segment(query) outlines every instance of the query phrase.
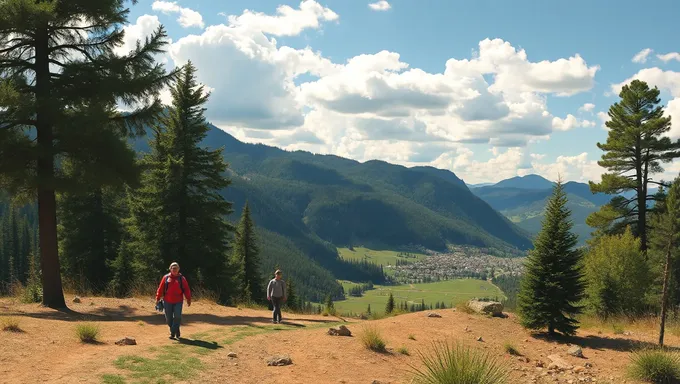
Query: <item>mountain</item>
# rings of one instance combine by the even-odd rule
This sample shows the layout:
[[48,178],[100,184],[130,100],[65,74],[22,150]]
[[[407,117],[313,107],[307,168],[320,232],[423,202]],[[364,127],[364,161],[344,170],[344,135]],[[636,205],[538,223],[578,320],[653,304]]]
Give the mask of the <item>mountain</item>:
[[[448,244],[463,244],[504,249],[511,248],[525,250],[531,247],[530,234],[518,227],[470,191],[462,180],[450,172],[429,167],[408,168],[379,161],[360,162],[330,155],[318,155],[301,151],[288,151],[260,144],[246,144],[214,126],[201,144],[210,148],[223,148],[232,183],[223,193],[228,200],[234,202],[234,212],[229,219],[236,220],[244,203],[248,200],[263,243],[270,244],[262,250],[267,270],[278,264],[300,280],[302,275],[315,276],[319,285],[329,283],[330,277],[320,274],[320,267],[331,272],[335,278],[362,281],[371,279],[371,271],[340,260],[335,247],[361,244],[370,247],[395,249],[418,246],[440,251],[446,249]],[[148,151],[147,137],[133,143],[137,151]],[[294,262],[305,267],[305,271],[294,269],[289,265]]]
[[[540,232],[545,207],[551,194],[554,183],[538,175],[528,175],[523,177],[516,177],[502,181],[493,185],[472,189],[470,190],[512,221],[532,234]],[[574,223],[574,233],[578,235],[580,245],[584,245],[593,230],[585,222],[588,215],[610,201],[612,196],[600,193],[595,194],[591,193],[588,184],[573,182],[568,182],[563,185],[569,201],[567,206],[572,212],[572,219]]]

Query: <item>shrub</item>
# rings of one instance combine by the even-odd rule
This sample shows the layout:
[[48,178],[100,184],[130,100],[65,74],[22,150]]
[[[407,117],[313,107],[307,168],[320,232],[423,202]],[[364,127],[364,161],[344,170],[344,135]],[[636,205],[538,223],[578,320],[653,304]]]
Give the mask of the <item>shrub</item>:
[[76,325],[76,334],[81,341],[85,343],[94,343],[98,341],[97,339],[99,335],[99,328],[96,324],[90,323],[84,323]]
[[506,353],[516,356],[521,356],[521,354],[517,348],[511,343],[510,342],[506,342],[503,347]]
[[399,348],[398,347],[397,352],[404,355],[409,356],[410,354],[408,350],[405,346],[403,346]]
[[380,333],[376,328],[370,327],[366,327],[363,332],[361,336],[361,340],[364,346],[368,349],[378,352],[386,352],[386,344]]
[[18,319],[14,317],[7,317],[2,319],[0,323],[3,331],[14,332],[22,332],[22,330],[19,325],[19,319]]
[[413,340],[415,341],[416,339],[414,335],[413,334],[409,334],[408,337],[408,339]]
[[414,382],[420,384],[445,384],[449,383],[466,384],[499,384],[507,382],[509,370],[507,366],[497,361],[488,354],[457,344],[451,344],[444,342],[434,342],[431,353],[427,355],[419,353],[423,367],[419,369],[413,367],[414,375]]
[[629,370],[629,374],[636,379],[653,383],[675,383],[680,381],[680,357],[677,353],[667,352],[657,349],[648,349],[639,351],[633,353],[631,357],[631,364]]

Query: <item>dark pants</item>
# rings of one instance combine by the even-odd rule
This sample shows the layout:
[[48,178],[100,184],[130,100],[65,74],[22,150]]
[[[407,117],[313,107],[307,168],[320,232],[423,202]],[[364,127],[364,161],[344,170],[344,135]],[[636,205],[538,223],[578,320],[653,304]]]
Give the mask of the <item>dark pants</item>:
[[178,303],[174,304],[170,304],[164,301],[164,311],[167,324],[170,328],[170,331],[172,335],[178,334],[180,329],[181,317],[183,302]]
[[271,300],[273,307],[273,321],[278,322],[282,321],[281,320],[281,304],[284,298],[280,297],[272,297]]

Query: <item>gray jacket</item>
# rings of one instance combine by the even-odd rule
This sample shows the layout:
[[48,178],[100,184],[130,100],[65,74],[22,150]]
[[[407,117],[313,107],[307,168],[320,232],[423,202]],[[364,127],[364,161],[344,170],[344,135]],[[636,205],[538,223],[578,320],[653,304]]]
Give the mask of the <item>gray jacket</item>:
[[284,279],[278,280],[274,278],[268,283],[267,290],[267,297],[273,297],[280,298],[286,296],[286,285]]

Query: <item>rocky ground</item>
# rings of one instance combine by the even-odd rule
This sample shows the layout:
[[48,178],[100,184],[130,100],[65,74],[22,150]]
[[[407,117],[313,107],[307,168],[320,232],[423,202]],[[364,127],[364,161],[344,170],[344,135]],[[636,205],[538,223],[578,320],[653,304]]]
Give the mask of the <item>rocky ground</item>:
[[[151,300],[129,299],[82,298],[80,303],[68,303],[73,312],[59,312],[34,305],[18,304],[9,299],[0,299],[0,322],[10,316],[19,320],[21,332],[0,331],[0,375],[2,383],[149,383],[165,382],[180,383],[410,383],[413,367],[420,367],[419,352],[427,352],[433,341],[455,341],[488,352],[511,368],[511,383],[636,383],[625,376],[631,349],[654,343],[654,330],[620,334],[581,331],[576,338],[555,341],[524,331],[513,314],[503,318],[461,313],[450,309],[433,311],[441,316],[428,316],[429,312],[420,312],[374,321],[346,320],[320,316],[284,314],[284,324],[272,325],[268,311],[225,307],[198,302],[185,310],[181,341],[169,340],[162,315],[154,310]],[[377,328],[387,342],[387,353],[372,352],[363,347],[360,336],[367,325]],[[79,321],[95,322],[101,329],[100,342],[92,344],[82,344],[75,335],[74,330]],[[330,336],[328,329],[343,324],[352,332],[351,336]],[[522,356],[509,355],[505,350],[505,344],[512,344]],[[668,334],[666,344],[677,347],[680,339]],[[127,342],[115,343],[127,336]]]

